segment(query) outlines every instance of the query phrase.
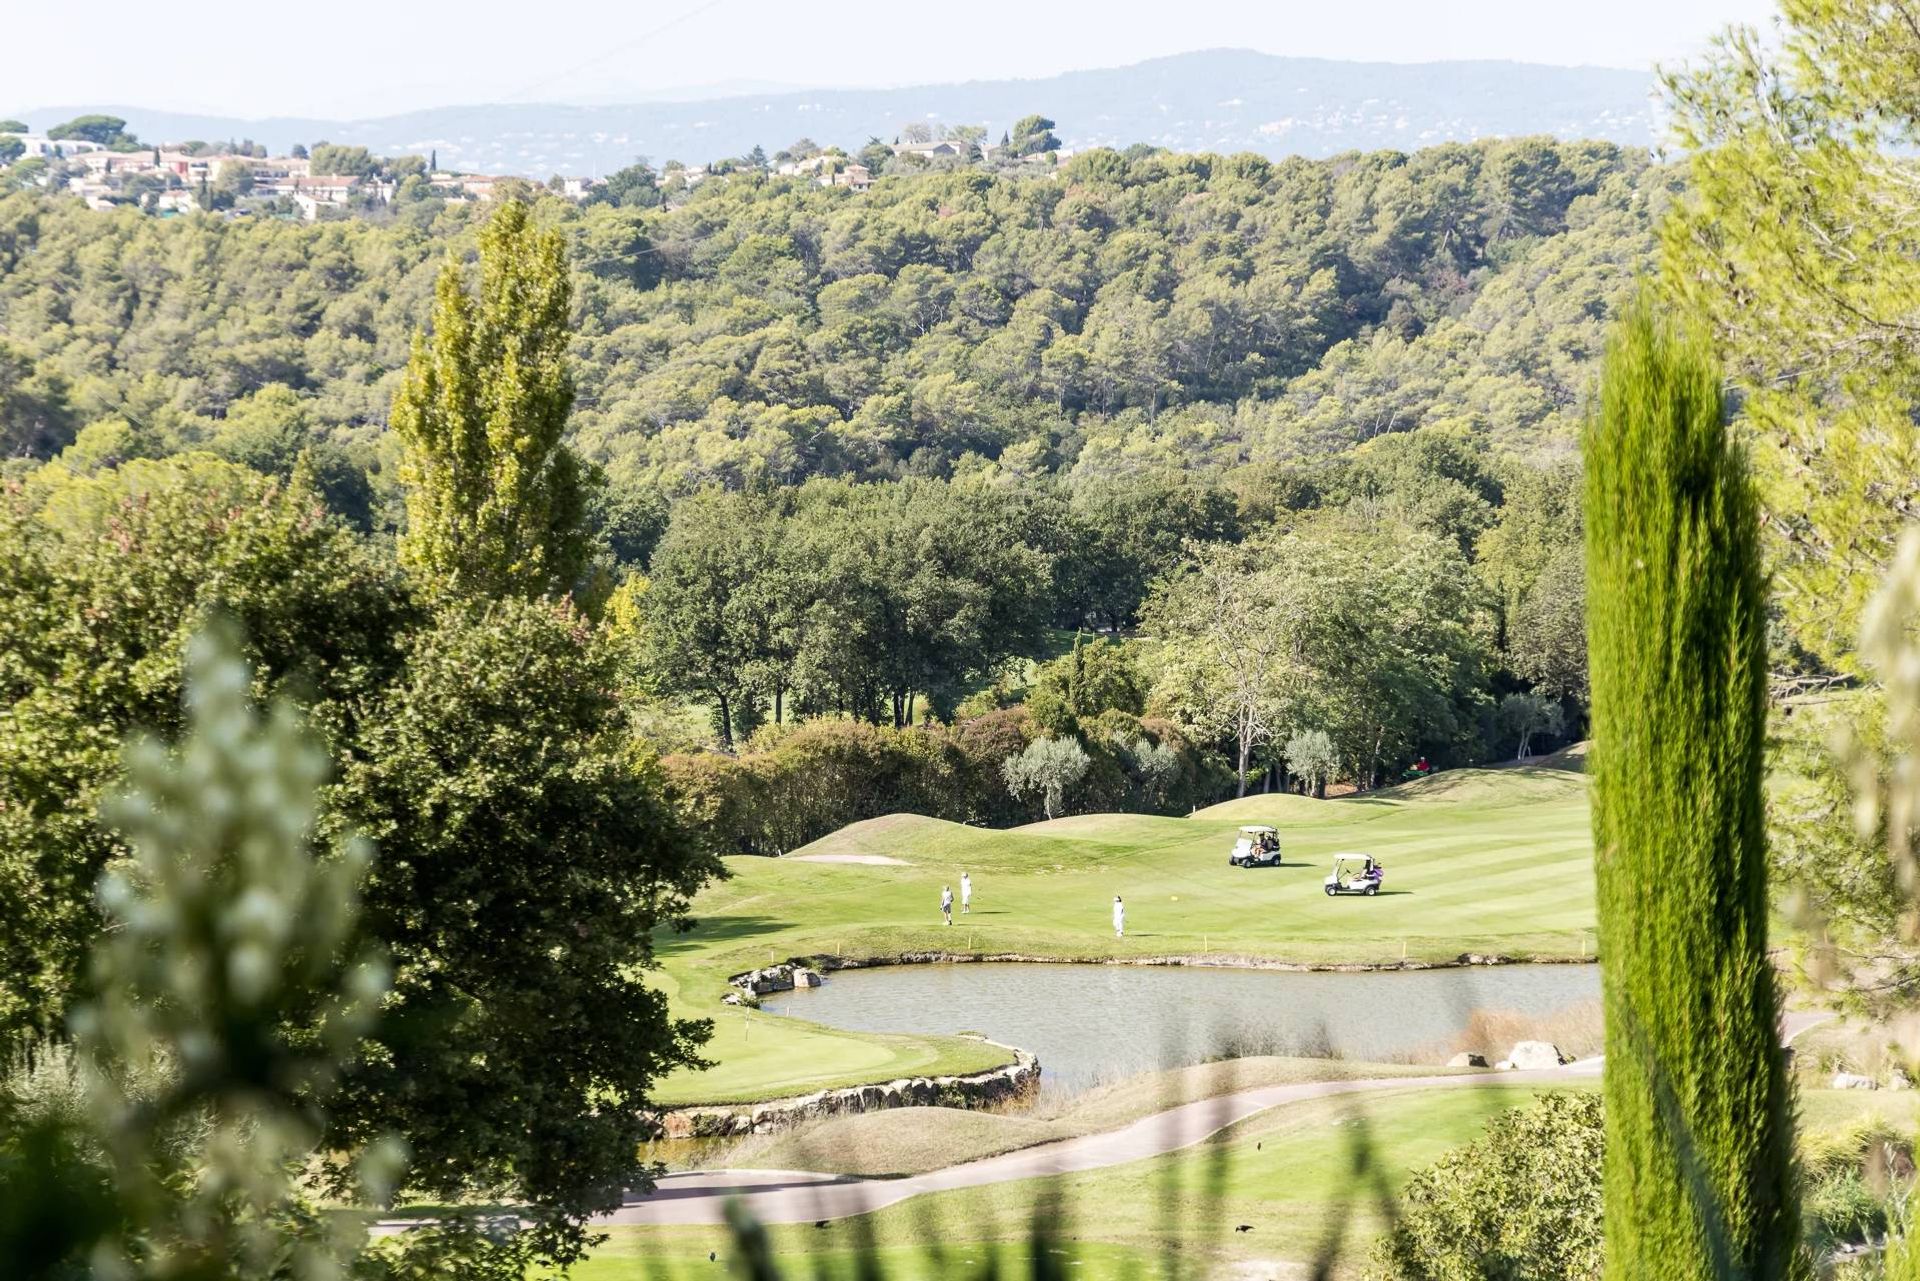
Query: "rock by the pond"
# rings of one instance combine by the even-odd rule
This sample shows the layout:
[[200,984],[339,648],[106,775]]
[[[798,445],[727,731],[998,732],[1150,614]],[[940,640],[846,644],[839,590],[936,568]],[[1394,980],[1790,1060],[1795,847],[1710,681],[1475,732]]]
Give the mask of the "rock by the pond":
[[1913,1082],[1910,1076],[1903,1070],[1897,1067],[1890,1070],[1886,1088],[1890,1090],[1907,1090],[1913,1088]]
[[1503,1059],[1495,1063],[1494,1068],[1497,1071],[1513,1071],[1515,1066],[1511,1060]]
[[734,985],[755,996],[791,990],[795,987],[795,966],[788,964],[780,964],[757,969],[736,977],[732,981]]
[[1535,1070],[1559,1067],[1565,1060],[1555,1045],[1541,1041],[1522,1041],[1515,1044],[1509,1054],[1508,1060],[1516,1070]]
[[1873,1090],[1878,1088],[1878,1084],[1872,1077],[1853,1073],[1841,1072],[1835,1074],[1830,1083],[1830,1088],[1838,1090]]
[[1464,1052],[1455,1055],[1448,1061],[1447,1066],[1451,1068],[1485,1068],[1489,1065],[1487,1059],[1481,1054]]
[[804,989],[820,987],[824,980],[823,976],[816,971],[803,967],[796,967],[792,972],[793,987]]

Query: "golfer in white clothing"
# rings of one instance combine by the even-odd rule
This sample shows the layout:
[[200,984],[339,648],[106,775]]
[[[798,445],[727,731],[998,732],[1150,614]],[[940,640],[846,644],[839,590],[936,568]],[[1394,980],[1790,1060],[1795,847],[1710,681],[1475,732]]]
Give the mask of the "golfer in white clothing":
[[963,870],[960,880],[961,913],[966,914],[970,912],[970,904],[973,890],[969,875]]
[[1116,938],[1124,937],[1125,913],[1124,905],[1120,896],[1116,895],[1113,901],[1112,916]]

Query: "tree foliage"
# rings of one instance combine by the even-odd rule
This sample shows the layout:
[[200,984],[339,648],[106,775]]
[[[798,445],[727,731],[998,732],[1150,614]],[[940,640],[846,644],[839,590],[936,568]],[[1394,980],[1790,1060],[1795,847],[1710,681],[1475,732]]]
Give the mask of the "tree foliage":
[[[1649,214],[1663,204],[1672,176],[1610,146],[1521,140],[1374,154],[1349,163],[1093,151],[1073,159],[1062,182],[1015,173],[927,172],[852,193],[737,172],[653,205],[538,200],[535,222],[564,231],[579,283],[568,337],[579,384],[572,443],[620,485],[678,493],[825,474],[870,479],[983,470],[1014,477],[1064,473],[1077,481],[1328,455],[1378,435],[1449,424],[1527,454],[1571,452],[1604,316],[1650,253]],[[481,211],[428,199],[365,221],[106,219],[75,203],[23,192],[0,203],[0,321],[76,381],[81,425],[119,413],[126,382],[153,377],[169,450],[192,445],[239,398],[277,381],[314,402],[314,432],[342,441],[381,426],[445,251],[472,252]]]
[[[371,851],[356,840],[315,848],[316,797],[327,759],[285,702],[263,718],[250,708],[253,675],[218,630],[193,642],[186,688],[186,731],[176,750],[149,738],[126,749],[127,777],[104,814],[130,856],[101,880],[100,900],[110,927],[91,948],[97,996],[76,1011],[77,1057],[43,1048],[51,1071],[66,1071],[84,1106],[49,1113],[0,1086],[0,1250],[12,1274],[35,1281],[87,1274],[212,1278],[279,1273],[342,1278],[355,1243],[350,1232],[329,1233],[306,1209],[293,1175],[321,1143],[323,1111],[357,1042],[377,1017],[387,971],[356,934],[357,890]],[[391,1151],[362,1164],[363,1190],[380,1197],[394,1171]]]
[[1587,525],[1594,690],[1594,837],[1607,1028],[1606,1276],[1620,1278],[1798,1277],[1800,1265],[1790,1093],[1778,1040],[1778,999],[1769,956],[1765,813],[1765,591],[1759,563],[1759,521],[1742,454],[1727,435],[1718,367],[1700,337],[1658,320],[1644,303],[1629,313],[1608,348],[1601,399],[1587,442]]
[[1038,738],[1018,753],[1005,759],[1002,769],[1009,790],[1017,797],[1033,795],[1041,799],[1045,818],[1051,820],[1063,813],[1066,796],[1086,775],[1092,761],[1077,739],[1067,736],[1058,738]]
[[458,263],[448,262],[437,284],[433,336],[416,335],[407,374],[393,405],[392,427],[405,449],[402,476],[407,488],[408,522],[400,543],[401,560],[434,585],[459,595],[539,595],[571,589],[586,567],[587,546],[580,529],[584,505],[579,463],[562,438],[574,398],[567,358],[571,285],[562,237],[533,227],[524,204],[503,204],[479,236],[480,279],[477,297],[468,294]]
[[120,739],[138,727],[169,733],[179,725],[182,667],[189,640],[215,615],[231,618],[242,628],[263,691],[295,692],[329,733],[396,670],[395,634],[412,612],[395,575],[324,512],[312,492],[283,486],[237,467],[203,458],[132,464],[88,479],[53,475],[0,494],[0,903],[0,1032],[56,1032],[82,980],[81,961],[98,927],[91,888],[120,847],[93,819],[113,774]]
[[504,1187],[533,1202],[534,1238],[550,1258],[572,1259],[583,1241],[583,1220],[617,1204],[623,1189],[645,1185],[646,1089],[672,1069],[695,1062],[704,1028],[671,1018],[663,995],[637,976],[653,962],[652,932],[681,924],[694,889],[720,869],[694,845],[667,806],[654,766],[626,740],[615,702],[617,654],[569,604],[506,598],[483,606],[453,606],[407,640],[405,673],[368,709],[332,798],[333,822],[365,833],[383,851],[364,888],[366,923],[392,957],[394,980],[381,1028],[344,1087],[331,1133],[350,1152],[386,1132],[402,1136],[414,1154],[411,1183],[449,1200],[475,1187]]
[[1571,1091],[1545,1093],[1529,1106],[1494,1115],[1480,1138],[1412,1176],[1401,1196],[1400,1216],[1373,1249],[1369,1273],[1379,1281],[1595,1281],[1602,1276],[1602,1169],[1605,1141],[1603,1108],[1598,1095]]
[[1827,664],[1850,670],[1862,612],[1916,503],[1920,440],[1915,428],[1916,346],[1920,267],[1911,251],[1911,224],[1920,210],[1909,152],[1920,131],[1920,108],[1908,71],[1920,57],[1920,33],[1909,5],[1852,0],[1785,0],[1778,39],[1741,27],[1725,33],[1709,57],[1668,79],[1675,139],[1689,154],[1689,192],[1661,229],[1662,280],[1669,292],[1711,321],[1746,396],[1742,415],[1751,436],[1782,610],[1801,646]]
[[664,781],[629,737],[621,693],[630,684],[618,645],[565,602],[516,598],[431,606],[374,546],[328,515],[312,491],[201,456],[126,464],[78,478],[54,466],[7,490],[0,515],[0,900],[5,987],[0,1004],[6,1037],[56,1031],[89,990],[79,963],[101,928],[90,887],[125,847],[91,820],[114,777],[117,739],[134,725],[176,726],[185,646],[210,616],[227,615],[244,626],[260,689],[298,698],[334,760],[319,823],[328,835],[372,834],[383,852],[367,874],[361,930],[396,966],[387,1019],[344,1076],[330,1113],[324,1148],[344,1161],[388,1134],[409,1144],[418,1186],[450,1199],[483,1191],[522,1200],[535,1227],[517,1240],[525,1255],[563,1261],[579,1251],[587,1219],[642,1182],[640,1102],[652,1080],[695,1057],[701,1028],[672,1019],[640,973],[652,961],[651,931],[675,926],[697,884],[717,870],[666,804]]
[[1323,730],[1357,780],[1370,785],[1388,763],[1422,751],[1447,759],[1475,750],[1486,694],[1487,626],[1467,562],[1451,539],[1397,524],[1386,539],[1355,510],[1328,513],[1252,543],[1203,548],[1195,568],[1165,581],[1144,610],[1146,628],[1162,648],[1157,696],[1195,731],[1228,734],[1235,745],[1243,790],[1258,753],[1306,730]]
[[91,142],[104,147],[130,147],[138,141],[126,131],[127,120],[104,114],[84,114],[48,128],[46,137],[54,141],[77,140]]

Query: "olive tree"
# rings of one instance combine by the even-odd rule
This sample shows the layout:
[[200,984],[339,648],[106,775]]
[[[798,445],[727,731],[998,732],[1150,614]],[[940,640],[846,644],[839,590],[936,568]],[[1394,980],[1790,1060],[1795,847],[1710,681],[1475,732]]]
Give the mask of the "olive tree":
[[1051,820],[1062,810],[1065,794],[1085,776],[1091,763],[1088,755],[1077,739],[1070,737],[1037,739],[1020,753],[1006,758],[1002,765],[1002,772],[1011,793],[1017,798],[1033,795],[1040,796],[1046,818]]

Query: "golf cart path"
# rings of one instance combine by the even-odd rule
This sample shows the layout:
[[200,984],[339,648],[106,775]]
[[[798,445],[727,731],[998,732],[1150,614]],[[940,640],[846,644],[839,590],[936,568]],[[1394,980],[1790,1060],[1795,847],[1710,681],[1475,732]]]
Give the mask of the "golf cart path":
[[[633,1197],[619,1209],[595,1220],[602,1225],[701,1225],[722,1223],[725,1204],[734,1197],[761,1223],[819,1222],[867,1213],[923,1194],[1099,1169],[1163,1155],[1197,1144],[1219,1131],[1275,1106],[1326,1098],[1413,1089],[1555,1084],[1600,1075],[1603,1058],[1593,1057],[1548,1070],[1453,1073],[1420,1077],[1395,1077],[1279,1084],[1179,1105],[1113,1130],[1044,1144],[900,1179],[875,1179],[797,1171],[725,1170],[666,1175],[651,1194]],[[1782,1040],[1786,1043],[1830,1014],[1791,1012],[1783,1015]]]
[[737,1195],[747,1211],[764,1224],[830,1220],[874,1211],[922,1194],[1098,1169],[1167,1154],[1199,1143],[1215,1133],[1272,1107],[1317,1099],[1390,1090],[1554,1083],[1578,1074],[1584,1064],[1576,1063],[1558,1069],[1523,1072],[1487,1072],[1280,1084],[1188,1103],[1140,1119],[1119,1129],[1040,1145],[905,1178],[871,1179],[793,1171],[712,1171],[664,1176],[653,1193],[633,1199],[596,1223],[639,1225],[723,1223],[723,1206]]

